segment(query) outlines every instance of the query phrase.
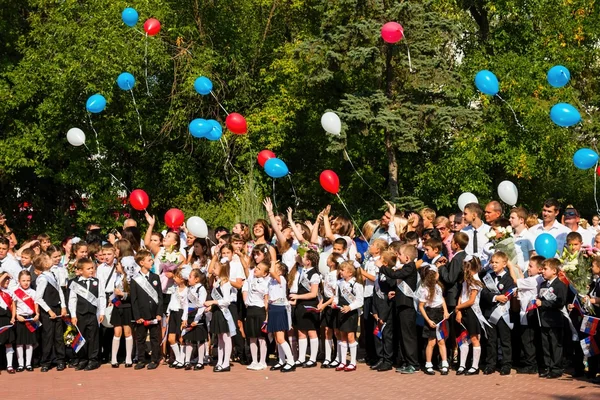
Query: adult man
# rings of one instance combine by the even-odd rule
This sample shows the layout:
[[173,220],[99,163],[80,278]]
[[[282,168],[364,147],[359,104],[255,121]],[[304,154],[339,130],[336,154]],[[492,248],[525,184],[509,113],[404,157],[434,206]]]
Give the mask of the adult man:
[[487,264],[484,259],[488,257],[484,255],[483,250],[484,246],[489,240],[486,235],[490,230],[490,226],[482,221],[483,211],[481,207],[478,203],[470,203],[465,206],[463,214],[464,221],[469,225],[462,229],[462,232],[466,233],[469,238],[469,242],[465,250],[468,256],[476,256],[480,258],[483,265]]
[[503,213],[503,209],[501,204],[497,201],[490,201],[486,206],[484,212],[484,217],[487,224],[490,224],[497,219],[501,217]]
[[528,268],[529,259],[534,253],[534,236],[527,228],[525,223],[528,213],[526,209],[522,207],[513,208],[510,213],[509,221],[513,230],[513,235],[517,257],[517,263],[519,268],[525,273]]
[[[391,204],[392,203],[387,202],[388,209],[386,210],[384,214],[381,218],[379,226],[377,227],[370,240],[369,243],[370,244],[376,239],[380,238],[387,241],[389,243],[391,240],[388,232],[389,226],[396,214],[396,209],[395,205]],[[399,232],[395,233],[399,235]]]
[[584,245],[593,245],[595,237],[594,233],[590,230],[584,229],[579,225],[580,219],[579,213],[572,205],[568,205],[564,213],[564,225],[571,231],[578,232],[582,237]]
[[125,220],[123,224],[123,229],[130,227],[137,227],[137,222],[133,219],[129,218]]
[[462,212],[457,212],[459,213],[452,214],[448,217],[451,228],[452,233],[455,233],[460,231],[467,225],[465,225]]
[[569,229],[557,221],[556,219],[560,211],[560,205],[557,200],[550,198],[544,202],[542,210],[542,223],[533,226],[530,230],[535,237],[536,237],[543,233],[549,233],[557,240],[557,249],[560,253],[564,247],[566,239],[566,235],[571,231]]

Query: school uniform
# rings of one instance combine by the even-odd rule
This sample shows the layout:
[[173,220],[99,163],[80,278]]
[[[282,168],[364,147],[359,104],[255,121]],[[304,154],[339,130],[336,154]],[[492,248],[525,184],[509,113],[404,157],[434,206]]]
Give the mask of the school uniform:
[[[243,315],[245,315],[244,304],[241,294],[241,290],[232,287],[231,290],[232,291],[231,300],[229,307],[232,317],[236,327],[236,335],[231,339],[233,340],[234,354],[240,357],[242,363],[245,365],[246,361],[245,342],[239,327],[238,321],[244,322]],[[233,282],[239,279],[245,280],[246,278],[245,272],[242,264],[237,255],[234,255],[232,260],[230,263],[230,268],[229,281]]]
[[[116,262],[115,260],[111,266],[103,262],[97,269],[96,276],[100,282],[100,286],[104,291],[107,302],[107,305],[113,293],[116,282],[117,275],[116,270]],[[114,328],[109,328],[101,324],[100,329],[101,358],[103,361],[109,359],[112,347],[112,342],[114,334]],[[112,320],[112,313],[111,318]]]
[[393,357],[394,351],[393,347],[394,341],[394,299],[389,299],[388,294],[394,290],[395,286],[395,282],[384,275],[378,267],[376,274],[376,278],[373,290],[373,309],[372,313],[377,315],[379,320],[375,322],[380,333],[378,338],[373,331],[375,330],[367,331],[367,335],[373,335],[376,354],[378,358],[378,362],[374,364],[373,369],[391,369],[393,362]]
[[[19,287],[13,292],[13,301],[16,305],[16,314],[26,319],[32,319],[36,316],[35,305],[35,298],[36,294],[34,290],[30,288],[26,289]],[[31,321],[21,322],[16,320],[16,345],[33,345],[37,344],[37,340],[35,330],[35,324]]]
[[[433,298],[429,299],[429,289],[424,286],[420,286],[416,294],[420,303],[424,303],[424,309],[428,318],[436,324],[440,322],[444,319],[443,306],[444,300],[443,291],[440,285],[436,284],[434,290],[434,294]],[[436,329],[430,327],[426,322],[423,329],[422,337],[427,339],[436,338]]]
[[245,304],[247,308],[247,315],[245,323],[245,332],[247,338],[258,338],[265,337],[265,333],[262,332],[262,327],[266,319],[265,298],[268,294],[269,279],[265,278],[257,278],[252,276],[252,277],[245,281],[241,291],[247,293]]
[[[541,342],[541,335],[539,317],[539,311],[535,310],[527,311],[531,301],[537,298],[539,284],[545,281],[541,275],[536,275],[525,278],[518,279],[516,283],[519,292],[520,310],[521,355],[520,359],[524,372],[532,373],[537,371],[539,367],[543,366],[543,361]],[[536,355],[538,360],[542,362],[536,362]]]
[[[368,361],[375,362],[377,357],[375,347],[375,337],[372,333],[375,327],[375,321],[373,315],[373,295],[375,282],[365,278],[364,289],[363,320],[365,343],[366,357]],[[375,263],[379,260],[380,256],[376,256],[374,257],[370,257],[365,261],[364,266],[365,272],[370,275],[376,276],[379,269]]]
[[87,278],[80,276],[71,283],[68,303],[71,316],[77,318],[77,327],[86,342],[82,349],[77,353],[80,360],[77,369],[93,370],[99,366],[98,361],[100,347],[99,344],[99,330],[98,317],[103,316],[106,306],[106,300],[104,290],[100,287],[99,280],[93,277]]
[[[317,307],[318,303],[318,297],[312,298],[314,299],[297,300],[294,314],[295,314],[296,323],[295,328],[301,331],[319,331],[319,315],[306,310],[305,306]],[[303,267],[297,272],[298,278],[298,295],[303,295],[311,292],[312,285],[318,285],[320,282],[320,275],[316,268],[312,267],[308,269]]]
[[[471,307],[461,309],[460,311],[462,315],[462,324],[465,328],[470,336],[480,335],[481,333],[484,318],[480,306],[480,298],[482,289],[482,286],[475,284],[468,286],[466,281],[463,281],[461,290],[460,303],[465,303],[469,300],[471,291],[476,289],[477,293],[474,303]],[[475,281],[480,281],[478,274],[474,274],[473,277]]]
[[[588,370],[587,375],[589,379],[595,378],[600,368],[600,355],[596,355],[588,358]],[[588,295],[591,298],[600,298],[600,277],[596,277],[591,283]],[[593,307],[595,312],[595,316],[600,316],[600,305],[594,303]],[[596,343],[600,343],[600,329],[598,329],[595,338]]]
[[[463,263],[467,255],[464,250],[460,250],[454,254],[454,255],[449,263],[441,266],[439,269],[439,279],[444,287],[444,297],[448,312],[451,313],[455,310],[458,299],[461,293],[463,277]],[[454,348],[456,343],[455,339],[456,335],[456,322],[454,318],[452,318],[449,324],[449,334],[446,343],[450,351]]]
[[[152,321],[163,314],[163,299],[159,276],[150,272],[146,273],[140,272],[130,281],[132,312],[134,321],[142,319],[148,322]],[[150,334],[150,339],[152,355],[151,360],[153,364],[158,364],[161,357],[161,324],[138,323],[136,329],[138,365],[143,367],[144,361],[146,337]]]
[[[338,283],[338,274],[337,269],[333,271],[329,271],[323,280],[323,303],[326,303],[336,295]],[[324,309],[321,313],[321,327],[327,327],[331,329],[338,329],[338,318],[339,310],[336,306],[335,308],[330,305]]]
[[8,253],[3,259],[0,259],[0,275],[5,272],[9,274],[11,279],[10,278],[8,289],[11,291],[13,291],[19,287],[18,280],[18,275],[22,269],[20,264],[14,256]]
[[541,301],[541,305],[539,309],[541,324],[541,332],[545,372],[559,377],[562,373],[561,363],[562,359],[563,331],[563,315],[561,310],[565,305],[568,290],[566,285],[555,277],[553,280],[544,282],[540,285],[538,297]]
[[[11,325],[12,313],[13,295],[7,290],[0,288],[0,328]],[[1,333],[0,334],[0,346],[7,344],[12,344],[15,340],[15,330],[14,325],[13,327]]]
[[[201,344],[207,341],[208,337],[208,333],[206,323],[205,310],[204,303],[206,302],[208,294],[206,289],[203,285],[199,284],[188,288],[188,329],[192,329],[184,336],[185,343],[192,344]],[[194,327],[190,326],[194,322],[198,324]],[[205,355],[199,355],[200,360]]]
[[223,283],[219,278],[213,284],[213,288],[211,292],[211,299],[219,302],[211,307],[212,317],[210,327],[211,334],[219,335],[220,334],[227,334],[236,335],[236,324],[229,307],[231,303],[232,293],[231,285],[228,281]]
[[52,361],[53,353],[59,369],[63,369],[65,360],[64,329],[63,319],[59,318],[51,319],[48,311],[53,311],[57,316],[61,316],[61,309],[67,307],[63,291],[59,285],[59,282],[51,271],[45,271],[36,279],[36,302],[39,306],[40,318],[42,325],[42,354],[40,362],[42,368],[49,368]]
[[124,279],[126,279],[125,274],[115,274],[114,286],[111,292],[111,298],[114,293],[114,289],[118,289],[124,294],[120,296],[116,296],[117,300],[113,305],[113,309],[109,323],[114,327],[125,326],[133,326],[133,318],[131,298],[130,293],[124,291]]
[[340,309],[348,305],[352,311],[346,313],[338,312],[338,328],[341,332],[348,333],[355,333],[358,328],[358,320],[364,301],[364,286],[357,282],[355,278],[351,278],[349,281],[339,280],[337,286],[335,302]]
[[171,296],[166,313],[169,319],[168,324],[168,334],[175,334],[178,338],[181,333],[181,325],[183,320],[187,321],[188,317],[188,291],[187,287],[181,290],[177,287],[175,287]]
[[285,331],[291,329],[292,322],[290,317],[289,306],[287,299],[287,283],[285,277],[280,276],[278,280],[270,277],[268,284],[268,297],[269,301],[267,330],[270,333]]

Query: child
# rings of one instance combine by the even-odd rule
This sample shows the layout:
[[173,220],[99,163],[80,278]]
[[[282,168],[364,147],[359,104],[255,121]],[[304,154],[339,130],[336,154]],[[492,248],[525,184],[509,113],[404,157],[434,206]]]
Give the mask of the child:
[[[249,339],[252,358],[252,363],[246,368],[252,370],[262,370],[266,369],[267,344],[265,339],[265,335],[262,331],[262,327],[267,320],[268,300],[268,289],[269,281],[266,279],[269,273],[269,265],[261,261],[254,269],[253,277],[245,281],[242,291],[244,302],[247,307],[246,330],[246,334]],[[260,360],[258,360],[258,349],[257,340],[260,347]]]
[[[423,337],[428,339],[426,350],[426,355],[425,374],[430,375],[436,375],[433,369],[432,358],[433,352],[436,342],[436,327],[441,321],[449,318],[448,312],[443,295],[443,288],[439,280],[439,274],[436,266],[428,266],[424,268],[422,283],[417,292],[419,300],[419,310],[423,317],[426,323],[423,330]],[[444,339],[438,340],[437,341],[439,351],[442,362],[441,375],[448,375],[449,365],[447,359],[447,353]],[[427,242],[424,243],[427,249]]]
[[538,296],[536,300],[536,304],[539,309],[539,314],[541,322],[541,332],[545,369],[539,372],[539,376],[554,379],[562,376],[561,362],[562,358],[563,330],[563,315],[561,311],[565,304],[565,300],[567,296],[567,286],[556,277],[561,265],[559,260],[553,258],[544,260],[542,267],[542,275],[545,280],[541,285]]
[[194,268],[189,272],[188,281],[189,286],[188,291],[188,316],[186,333],[183,337],[185,344],[185,370],[192,369],[191,359],[194,345],[198,347],[198,361],[193,368],[195,371],[204,369],[203,360],[205,352],[205,344],[208,338],[208,333],[206,325],[205,310],[204,304],[207,298],[207,276],[198,269]]
[[[76,265],[80,259],[87,258],[88,254],[88,247],[87,243],[78,238],[74,238],[70,241],[73,243],[71,249],[71,257],[75,257],[67,262],[66,266],[68,275],[68,279],[71,280],[76,277]],[[67,286],[70,287],[70,281]]]
[[77,262],[76,269],[80,271],[80,276],[72,282],[69,288],[70,293],[68,304],[72,322],[77,328],[86,341],[84,348],[79,353],[80,361],[75,371],[84,370],[89,371],[101,367],[98,361],[99,351],[99,324],[104,320],[104,312],[106,305],[106,301],[104,290],[100,288],[98,279],[93,277],[95,268],[92,260],[86,258],[82,258]]
[[284,263],[277,262],[272,265],[270,269],[270,278],[268,288],[268,298],[269,300],[267,329],[269,333],[273,334],[278,347],[279,360],[277,364],[270,368],[271,371],[278,370],[282,372],[290,372],[296,369],[290,345],[285,341],[286,332],[291,329],[291,314],[287,300],[287,281],[286,279],[287,267]]
[[[8,290],[8,286],[10,279],[9,273],[2,273],[0,276],[0,328],[5,327],[9,325],[13,325],[12,321],[12,313],[13,297]],[[14,374],[15,370],[13,367],[13,358],[14,350],[12,344],[15,339],[15,330],[13,326],[0,334],[0,345],[4,345],[6,354],[7,366],[7,370],[9,374]]]
[[[30,271],[24,270],[18,274],[19,287],[14,292],[12,308],[12,316],[11,323],[14,324],[17,320],[16,329],[16,340],[18,361],[19,365],[16,372],[21,372],[25,369],[29,372],[33,371],[31,363],[33,352],[33,348],[37,343],[35,331],[39,320],[39,309],[37,304],[35,304],[35,291],[30,288]],[[23,358],[25,351],[25,363]]]
[[[133,339],[132,334],[132,318],[133,320],[130,291],[130,278],[125,272],[122,262],[117,262],[114,282],[114,286],[110,291],[112,294],[109,301],[113,303],[113,311],[111,315],[110,323],[114,328],[111,352],[111,364],[113,368],[119,368],[117,357],[122,335],[125,334],[125,345],[126,351],[125,368],[132,368],[132,362]],[[109,258],[105,252],[105,261]]]
[[67,270],[64,265],[61,264],[62,254],[58,248],[52,245],[48,247],[46,254],[50,257],[52,267],[51,265],[50,271],[54,276],[64,296],[66,292],[66,288],[68,279],[68,275]]
[[[97,267],[95,276],[98,278],[100,287],[104,292],[107,300],[111,298],[116,284],[115,280],[117,275],[116,270],[115,250],[113,245],[109,243],[103,245],[99,251],[102,255],[101,257],[103,262]],[[102,325],[100,329],[101,357],[103,361],[108,360],[111,352],[111,343],[114,339],[114,329]]]
[[138,362],[135,367],[136,370],[143,369],[146,365],[144,358],[146,343],[146,338],[150,333],[150,339],[152,355],[151,361],[147,366],[147,370],[157,369],[161,356],[160,338],[161,332],[161,327],[160,322],[162,317],[163,309],[162,291],[159,276],[149,271],[153,266],[152,254],[146,250],[140,250],[135,257],[135,261],[140,267],[140,272],[131,281],[131,297],[133,318],[137,323],[136,329]]
[[193,249],[189,253],[188,259],[188,263],[194,268],[200,269],[203,274],[206,274],[208,270],[208,266],[210,259],[208,251],[208,246],[206,240],[207,239],[197,238],[193,240]]
[[234,346],[234,358],[244,365],[248,365],[245,349],[244,319],[246,312],[241,292],[244,281],[247,277],[245,273],[244,264],[249,265],[249,258],[246,252],[245,241],[241,235],[237,234],[231,234],[230,243],[233,253],[230,259],[230,271],[229,282],[232,287],[232,291],[231,302],[229,308],[236,326],[236,335],[232,338]]
[[50,270],[52,266],[52,261],[48,255],[43,253],[33,259],[34,268],[40,273],[36,281],[37,288],[35,300],[40,309],[40,320],[42,324],[42,345],[41,372],[48,372],[50,368],[53,356],[57,364],[57,371],[63,371],[65,368],[64,326],[61,318],[67,315],[66,303],[63,291],[59,285],[59,282]]
[[26,269],[28,270],[32,265],[32,261],[35,254],[34,250],[30,248],[29,248],[22,250],[21,255],[20,264],[22,269]]
[[[480,299],[480,294],[484,286],[478,277],[481,270],[481,263],[478,257],[474,257],[464,261],[464,279],[462,284],[462,288],[458,303],[455,309],[456,321],[464,327],[470,339],[459,342],[460,358],[460,363],[456,375],[475,375],[479,374],[479,364],[481,353],[480,341],[479,339],[484,318],[479,305]],[[466,364],[469,351],[469,342],[473,345],[472,360],[472,366],[466,371]]]
[[[594,316],[600,316],[600,257],[596,256],[592,262],[592,273],[593,277],[588,294],[584,297],[583,302],[589,302],[594,308]],[[600,355],[595,355],[588,358],[588,378],[596,379],[595,383],[599,383],[599,381],[596,377],[598,370],[600,358]],[[596,343],[600,343],[600,330],[598,330],[595,337]]]
[[441,254],[443,246],[442,241],[435,239],[427,239],[423,244],[423,249],[425,253],[425,256],[428,262],[421,265],[422,267],[428,264],[435,266],[437,261],[441,258]]
[[[321,327],[325,327],[325,359],[320,368],[330,368],[332,356],[333,339],[334,331],[338,331],[338,315],[339,309],[332,306],[337,289],[337,285],[339,277],[339,265],[343,260],[340,253],[331,253],[326,261],[329,268],[329,272],[325,277],[323,281],[323,299],[319,303],[317,308],[321,314]],[[340,334],[335,336],[339,338]]]
[[168,342],[176,359],[170,365],[171,368],[181,369],[184,368],[185,356],[184,350],[180,348],[178,341],[180,337],[182,329],[187,326],[188,316],[188,291],[186,283],[182,276],[180,267],[173,272],[174,289],[167,307],[166,314],[168,318]]
[[49,247],[51,246],[51,239],[49,235],[45,233],[43,233],[38,235],[36,239],[39,241],[41,250],[43,252],[47,252]]
[[[296,366],[300,365],[304,368],[311,368],[317,366],[316,361],[318,350],[318,341],[317,332],[319,329],[319,315],[315,313],[307,311],[306,307],[316,307],[318,304],[318,291],[320,280],[320,275],[317,269],[319,260],[319,256],[317,252],[313,250],[308,250],[302,259],[303,267],[298,272],[298,288],[297,293],[289,295],[290,299],[296,301],[295,315],[296,319],[296,328],[298,332],[299,357],[296,362]],[[305,361],[307,346],[308,342],[307,337],[310,338],[310,358],[308,362]]]
[[[341,278],[337,287],[334,303],[336,307],[340,308],[338,315],[338,324],[341,335],[340,341],[341,357],[341,361],[335,370],[350,372],[356,370],[356,359],[358,343],[356,341],[356,332],[358,328],[358,321],[360,309],[363,305],[364,301],[363,295],[364,291],[364,287],[362,283],[362,276],[359,270],[355,268],[353,262],[345,261],[340,266],[340,274]],[[346,360],[348,349],[350,350],[351,361],[346,366]]]
[[497,252],[491,256],[490,265],[493,270],[483,277],[484,287],[481,294],[483,313],[486,318],[491,324],[487,332],[486,363],[486,367],[483,372],[485,376],[494,373],[498,356],[498,344],[500,344],[502,351],[502,359],[500,363],[500,375],[509,375],[511,370],[512,354],[511,332],[513,325],[510,319],[510,292],[516,287],[515,283],[507,269],[508,258],[506,254],[502,252]]

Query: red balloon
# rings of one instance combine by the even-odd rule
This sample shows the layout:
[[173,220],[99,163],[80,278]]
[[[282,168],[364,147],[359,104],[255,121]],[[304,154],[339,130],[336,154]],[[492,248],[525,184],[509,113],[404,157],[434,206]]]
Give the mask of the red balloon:
[[176,229],[180,227],[184,222],[184,214],[181,210],[174,208],[172,208],[165,213],[165,222],[168,227],[172,229]]
[[140,211],[144,210],[148,207],[149,203],[149,197],[145,191],[140,189],[136,189],[131,192],[129,199],[130,203],[134,209]]
[[600,176],[600,167],[599,165],[596,171],[597,175]]
[[339,177],[334,171],[330,170],[324,170],[320,175],[320,183],[323,188],[328,192],[333,194],[337,194],[339,190]]
[[265,149],[258,153],[258,155],[257,159],[260,166],[264,168],[266,161],[272,158],[276,158],[276,154],[269,150]]
[[401,40],[404,36],[403,31],[403,27],[399,24],[395,22],[389,22],[384,24],[381,30],[381,35],[384,41],[388,43],[396,43]]
[[154,18],[149,18],[151,19],[146,20],[144,24],[144,29],[147,34],[151,36],[158,34],[161,28],[161,24],[158,20]]
[[226,121],[226,128],[235,134],[245,134],[247,131],[247,124],[245,118],[240,114],[236,113],[232,113],[227,116]]

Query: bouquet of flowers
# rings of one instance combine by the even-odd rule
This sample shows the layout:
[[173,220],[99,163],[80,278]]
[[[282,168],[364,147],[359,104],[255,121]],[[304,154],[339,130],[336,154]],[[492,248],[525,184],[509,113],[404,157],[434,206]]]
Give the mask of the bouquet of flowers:
[[170,249],[166,249],[161,255],[159,259],[160,263],[160,270],[163,271],[172,272],[178,268],[181,263],[180,258],[180,251],[174,250],[172,246]]
[[593,250],[590,246],[584,246],[580,251],[574,251],[571,245],[564,247],[561,255],[557,258],[562,262],[562,271],[578,293],[582,295],[587,293],[591,279],[591,265]]
[[72,325],[67,325],[63,337],[65,345],[70,347],[75,337],[78,333],[77,329]]
[[318,246],[317,246],[306,241],[303,241],[299,246],[297,250],[297,252],[300,257],[304,257],[304,256],[308,250],[313,250],[318,251]]
[[497,227],[492,229],[486,236],[490,241],[492,245],[492,249],[496,252],[500,251],[506,254],[509,260],[512,264],[516,266],[518,262],[514,239],[512,235],[513,232],[511,227],[509,226],[505,228],[503,227]]

